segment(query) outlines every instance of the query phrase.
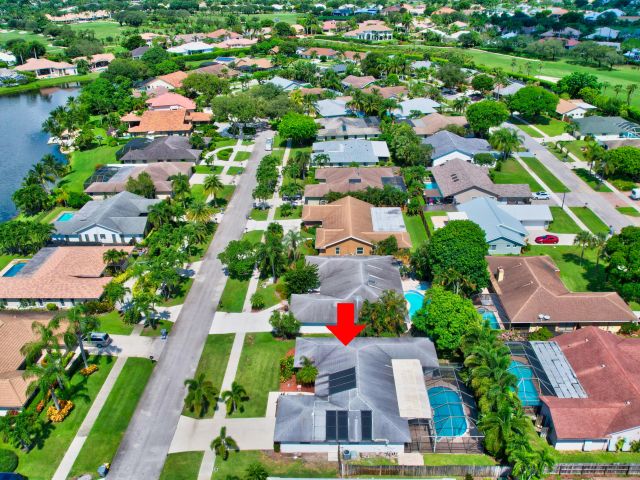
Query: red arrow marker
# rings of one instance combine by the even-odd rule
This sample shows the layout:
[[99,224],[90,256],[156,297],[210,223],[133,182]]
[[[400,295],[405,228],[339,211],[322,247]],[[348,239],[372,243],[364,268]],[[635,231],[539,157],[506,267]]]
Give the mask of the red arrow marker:
[[337,325],[326,326],[346,347],[365,327],[365,325],[355,325],[355,307],[353,303],[337,303]]

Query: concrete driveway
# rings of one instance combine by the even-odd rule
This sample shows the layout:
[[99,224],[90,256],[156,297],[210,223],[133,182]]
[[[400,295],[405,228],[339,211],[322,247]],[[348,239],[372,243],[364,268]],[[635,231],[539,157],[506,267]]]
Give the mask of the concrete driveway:
[[163,340],[158,337],[149,337],[137,335],[110,335],[113,340],[112,344],[105,348],[99,349],[96,347],[90,347],[86,350],[92,354],[98,354],[128,357],[141,357],[148,358],[152,356],[156,359],[160,358],[162,352],[168,340]]
[[559,241],[558,245],[573,245],[574,240],[576,236],[575,234],[560,234],[549,232],[545,230],[533,230],[527,229],[528,233],[527,239],[531,245],[539,245],[535,243],[535,238],[539,236],[548,235],[554,235],[558,237]]

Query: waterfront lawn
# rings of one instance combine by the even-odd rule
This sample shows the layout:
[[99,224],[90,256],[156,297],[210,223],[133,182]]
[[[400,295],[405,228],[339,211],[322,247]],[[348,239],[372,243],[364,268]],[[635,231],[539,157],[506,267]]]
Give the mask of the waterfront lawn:
[[569,192],[570,190],[550,171],[536,158],[532,157],[520,157],[530,169],[533,170],[540,180],[546,184],[552,192],[559,193]]
[[529,256],[542,255],[549,255],[560,270],[560,275],[566,287],[571,291],[579,292],[584,291],[600,291],[604,288],[605,270],[602,259],[597,267],[596,264],[596,252],[592,249],[585,249],[582,264],[580,259],[581,253],[581,247],[577,246],[557,246],[531,245],[524,254]]
[[86,83],[98,77],[98,73],[91,73],[86,75],[82,75],[59,77],[46,79],[42,79],[26,84],[8,87],[0,87],[0,95],[11,95],[24,92],[39,90],[44,88],[63,85],[73,83]]
[[100,323],[99,331],[115,335],[130,335],[133,330],[134,326],[126,323],[122,319],[118,311],[114,310],[112,311],[98,316]]
[[584,168],[577,168],[573,170],[575,174],[579,177],[586,183],[594,190],[598,192],[611,192],[611,190],[603,183],[598,180],[597,177]]
[[290,350],[294,347],[296,341],[275,339],[270,333],[253,333],[246,336],[235,381],[246,389],[249,399],[243,403],[244,412],[233,412],[232,417],[263,417],[266,411],[268,392],[278,391],[279,385],[279,361]]
[[323,478],[334,478],[338,476],[337,463],[331,463],[327,461],[317,460],[312,461],[301,458],[295,459],[275,453],[268,454],[260,451],[240,451],[230,453],[228,460],[216,459],[216,469],[211,480],[224,480],[231,477],[242,478],[251,463],[261,463],[272,477]]
[[192,480],[197,478],[204,453],[203,451],[195,451],[193,452],[184,452],[168,454],[165,460],[164,466],[160,476],[160,480]]
[[609,228],[592,210],[587,207],[570,207],[570,209],[587,227],[593,234],[603,233],[606,234],[609,232]]
[[[85,377],[77,371],[72,375],[67,393],[74,403],[74,407],[69,416],[61,423],[53,423],[46,421],[46,408],[40,416],[45,423],[45,432],[42,442],[37,445],[28,453],[10,446],[0,441],[0,448],[7,448],[13,450],[19,457],[20,461],[17,472],[27,477],[31,480],[51,480],[59,464],[76,434],[86,415],[92,403],[103,384],[115,362],[115,358],[110,356],[91,356],[88,362],[98,364],[99,370],[89,377]],[[28,407],[29,411],[34,409],[42,395],[38,394]]]
[[617,210],[624,215],[630,216],[633,217],[640,217],[640,212],[636,209],[633,207],[628,206],[624,207],[625,206],[621,207],[616,207],[616,211]]
[[419,215],[410,216],[403,212],[403,216],[406,228],[411,240],[412,244],[411,250],[414,250],[420,245],[428,240],[428,236],[421,218]]
[[[225,334],[221,335],[208,335],[194,376],[194,378],[204,372],[206,380],[211,381],[216,391],[220,392],[224,375],[235,336],[234,334]],[[215,405],[211,405],[207,410],[203,412],[202,418],[211,418],[214,414]],[[197,418],[195,413],[186,408],[183,408],[182,414],[193,418]]]
[[491,170],[491,177],[496,184],[528,184],[533,192],[543,190],[542,188],[520,164],[514,158],[510,158],[501,162],[501,167],[499,171],[496,169]]
[[60,181],[60,186],[64,186],[69,191],[79,192],[84,192],[84,183],[94,172],[98,165],[114,163],[118,163],[114,154],[121,148],[121,144],[117,146],[102,146],[94,149],[83,151],[74,151],[70,156],[71,172]]
[[465,466],[487,466],[498,465],[495,459],[488,455],[480,454],[438,454],[428,453],[423,455],[425,465],[432,466],[462,465]]
[[218,307],[219,311],[237,313],[243,312],[242,311],[249,284],[249,280],[239,280],[231,278],[228,278],[221,296]]
[[77,458],[69,476],[79,476],[83,474],[93,474],[102,463],[111,463],[116,453],[126,429],[140,399],[153,369],[153,364],[147,358],[128,358],[92,428]]
[[293,208],[288,216],[283,216],[281,210],[282,207],[277,207],[275,213],[274,220],[295,219],[300,219],[302,214],[302,206],[298,206]]
[[547,230],[552,233],[565,234],[576,234],[581,231],[580,227],[575,222],[560,206],[550,206],[551,214],[552,212],[553,220]]
[[234,161],[239,161],[237,162],[249,160],[248,159],[251,157],[251,152],[245,151],[239,151],[234,158]]

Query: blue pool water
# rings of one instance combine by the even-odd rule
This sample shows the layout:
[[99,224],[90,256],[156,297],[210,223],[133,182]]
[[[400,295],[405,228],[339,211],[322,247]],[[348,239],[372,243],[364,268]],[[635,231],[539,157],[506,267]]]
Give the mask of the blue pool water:
[[513,359],[508,370],[518,378],[517,394],[524,406],[536,406],[540,405],[540,401],[539,394],[535,386],[534,379],[535,377],[531,368]]
[[438,186],[436,182],[435,182],[429,181],[431,182],[425,182],[424,185],[425,189],[438,189]]
[[482,313],[482,317],[486,322],[487,320],[489,324],[492,329],[496,330],[500,329],[500,327],[497,319],[494,312],[488,311]]
[[3,275],[3,277],[13,277],[17,275],[24,267],[26,264],[26,262],[22,262],[20,263],[16,263],[9,268]]
[[414,314],[422,307],[424,299],[424,295],[419,292],[415,290],[410,290],[412,291],[405,292],[404,296],[409,303],[409,312],[410,318],[413,318]]
[[74,217],[74,213],[70,212],[64,212],[66,213],[62,213],[58,218],[57,221],[61,222],[65,222],[70,220]]
[[221,62],[231,62],[236,59],[233,57],[218,57],[217,56],[216,61]]
[[443,386],[439,386],[428,389],[428,395],[432,410],[434,423],[437,435],[444,437],[457,437],[463,435],[467,429],[467,425],[461,399],[458,393],[451,389]]

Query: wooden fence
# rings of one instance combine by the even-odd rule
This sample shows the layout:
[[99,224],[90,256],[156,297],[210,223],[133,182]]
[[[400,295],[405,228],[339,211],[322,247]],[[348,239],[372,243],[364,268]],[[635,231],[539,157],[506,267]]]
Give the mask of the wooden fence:
[[640,475],[640,464],[613,464],[573,463],[562,463],[560,464],[556,464],[551,473],[561,475],[595,475],[599,476],[618,475]]
[[414,466],[392,465],[383,465],[373,466],[342,463],[342,476],[345,477],[363,475],[375,475],[396,476],[415,477],[436,476],[463,477],[469,473],[475,477],[494,478],[507,477],[511,471],[510,467],[500,466],[460,466],[456,465],[442,466]]

